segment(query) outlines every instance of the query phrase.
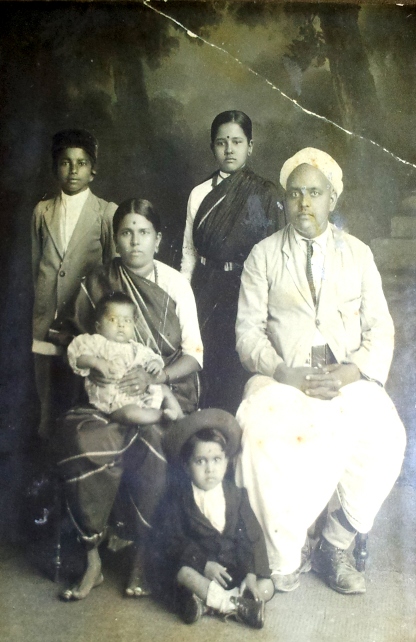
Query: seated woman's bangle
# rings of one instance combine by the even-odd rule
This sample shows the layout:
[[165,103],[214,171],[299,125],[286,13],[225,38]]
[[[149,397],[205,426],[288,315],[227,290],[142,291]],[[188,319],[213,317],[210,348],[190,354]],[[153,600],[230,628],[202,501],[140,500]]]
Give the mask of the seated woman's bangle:
[[169,374],[166,371],[166,369],[163,369],[163,371],[165,375],[166,378],[164,383],[169,386],[170,384],[171,383]]

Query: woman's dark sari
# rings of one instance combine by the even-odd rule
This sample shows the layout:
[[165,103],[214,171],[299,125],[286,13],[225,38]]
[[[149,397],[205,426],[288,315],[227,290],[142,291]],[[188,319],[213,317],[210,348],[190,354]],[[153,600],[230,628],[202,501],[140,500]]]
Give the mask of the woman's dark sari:
[[193,225],[193,241],[199,255],[217,263],[234,262],[242,266],[254,244],[267,237],[284,225],[284,215],[277,198],[277,191],[273,183],[258,176],[248,168],[243,168],[214,186],[199,206]]
[[[203,387],[202,407],[220,407],[234,414],[242,398],[243,388],[248,376],[241,366],[235,348],[235,325],[241,274],[244,262],[254,245],[284,225],[284,212],[278,200],[275,186],[257,175],[249,169],[243,168],[214,186],[199,206],[193,225],[193,242],[198,253],[205,263],[197,263],[192,280],[196,301],[204,351]],[[214,185],[217,175],[213,176]]]
[[[112,422],[109,417],[90,406],[74,408],[63,418],[53,439],[53,446],[58,462],[58,469],[65,481],[67,506],[70,516],[84,540],[95,544],[103,537],[117,495],[117,505],[123,504],[124,512],[129,512],[127,531],[131,540],[145,536],[151,527],[154,510],[165,488],[166,478],[166,461],[160,444],[164,428],[158,425],[132,427]],[[77,332],[94,332],[95,316],[94,311],[95,305],[101,297],[115,291],[122,291],[131,297],[137,307],[136,338],[162,356],[166,364],[174,363],[181,355],[181,332],[174,302],[168,294],[155,283],[134,274],[124,267],[119,259],[114,259],[110,266],[97,268],[84,280],[76,301],[72,325]],[[186,414],[196,409],[198,397],[198,381],[195,373],[172,385],[172,390]]]

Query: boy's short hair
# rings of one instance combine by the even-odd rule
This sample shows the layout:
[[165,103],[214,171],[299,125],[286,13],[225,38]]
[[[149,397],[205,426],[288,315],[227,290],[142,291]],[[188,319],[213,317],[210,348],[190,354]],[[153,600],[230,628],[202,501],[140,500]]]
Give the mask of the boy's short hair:
[[189,437],[181,449],[180,455],[181,463],[187,465],[194,452],[197,441],[217,443],[224,452],[227,458],[229,458],[228,446],[228,442],[222,432],[214,428],[203,428]]
[[133,310],[134,318],[137,312],[135,304],[131,298],[122,291],[116,291],[103,296],[96,305],[95,310],[95,317],[96,321],[100,321],[106,313],[110,304],[119,304],[128,305],[132,306]]
[[78,129],[68,129],[59,131],[53,136],[51,149],[53,166],[53,170],[55,174],[57,173],[58,161],[60,155],[66,148],[79,148],[85,150],[91,161],[92,169],[94,169],[97,162],[98,146],[98,141],[91,133],[86,130]]

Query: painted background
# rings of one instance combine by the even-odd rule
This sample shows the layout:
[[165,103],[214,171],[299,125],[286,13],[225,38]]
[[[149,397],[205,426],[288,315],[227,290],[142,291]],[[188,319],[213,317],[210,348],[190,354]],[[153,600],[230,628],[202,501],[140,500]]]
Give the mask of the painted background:
[[[332,154],[343,167],[345,191],[334,213],[338,222],[366,242],[390,234],[390,218],[400,212],[402,199],[416,189],[416,69],[416,9],[408,6],[357,6],[267,3],[186,3],[176,2],[152,3],[150,7],[140,3],[2,2],[0,80],[1,167],[0,176],[3,286],[1,304],[2,347],[1,386],[3,406],[0,445],[2,456],[25,449],[37,422],[33,386],[30,321],[32,301],[30,266],[30,221],[35,202],[55,190],[49,152],[51,135],[61,128],[80,127],[91,130],[100,141],[98,174],[92,188],[98,196],[117,202],[134,195],[153,201],[165,223],[163,259],[178,267],[187,200],[191,187],[205,179],[215,168],[209,146],[209,127],[216,113],[228,109],[244,110],[253,119],[255,147],[251,165],[257,173],[276,182],[283,161],[303,146],[315,146]],[[414,392],[401,401],[409,428],[414,414]]]

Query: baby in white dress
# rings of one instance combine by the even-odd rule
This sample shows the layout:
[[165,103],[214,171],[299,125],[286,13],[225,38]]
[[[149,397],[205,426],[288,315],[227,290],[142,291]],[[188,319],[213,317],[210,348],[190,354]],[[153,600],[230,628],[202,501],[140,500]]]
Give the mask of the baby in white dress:
[[[122,423],[145,424],[158,422],[163,416],[172,421],[182,417],[182,411],[170,388],[163,384],[149,384],[145,391],[132,396],[119,388],[119,384],[125,374],[134,367],[140,366],[148,373],[156,377],[161,373],[164,367],[163,359],[150,348],[135,341],[135,317],[136,307],[132,300],[122,292],[116,292],[102,298],[96,306],[96,326],[97,334],[83,334],[76,337],[68,347],[68,360],[75,373],[85,377],[85,387],[90,403],[105,414],[115,414],[113,418]],[[97,377],[91,377],[91,369],[109,381],[105,382],[97,382]]]

